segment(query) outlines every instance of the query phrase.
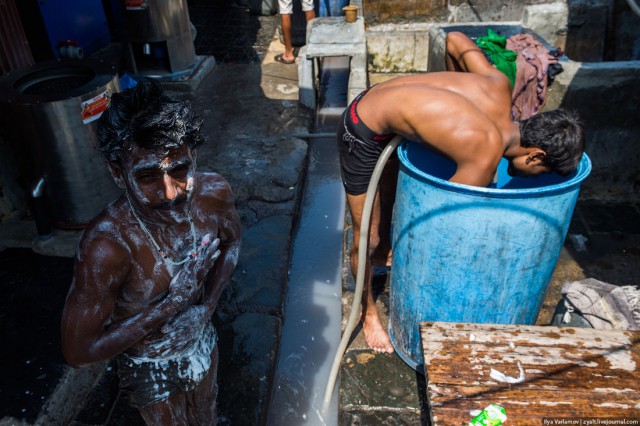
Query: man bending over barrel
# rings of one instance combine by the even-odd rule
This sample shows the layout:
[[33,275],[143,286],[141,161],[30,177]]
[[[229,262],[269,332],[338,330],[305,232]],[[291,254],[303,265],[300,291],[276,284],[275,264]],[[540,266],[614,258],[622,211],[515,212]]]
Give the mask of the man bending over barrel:
[[160,84],[149,81],[112,96],[111,104],[98,122],[99,148],[116,183],[124,190],[124,194],[96,217],[85,229],[76,258],[73,282],[66,301],[62,321],[62,349],[67,362],[74,367],[82,367],[116,356],[121,388],[138,408],[147,425],[211,425],[216,423],[217,370],[218,356],[216,332],[211,322],[211,316],[237,262],[240,244],[241,228],[231,189],[225,180],[215,173],[196,173],[196,149],[203,141],[200,131],[201,122],[192,111],[188,103],[173,100],[163,95]]
[[[353,275],[357,272],[360,227],[367,188],[377,161],[387,143],[396,135],[421,143],[454,161],[458,169],[449,181],[476,186],[485,186],[491,183],[502,156],[508,160],[510,175],[524,177],[553,172],[568,174],[576,169],[584,149],[583,129],[576,114],[560,109],[543,113],[521,122],[513,122],[511,115],[511,86],[508,78],[489,63],[475,43],[462,33],[452,32],[447,35],[446,71],[396,78],[376,85],[361,93],[345,110],[340,123],[337,136],[343,181],[353,224],[353,235],[350,261]],[[389,337],[382,325],[371,291],[372,265],[390,265],[390,227],[397,180],[398,162],[396,157],[388,162],[382,175],[371,217],[370,242],[363,296],[361,316],[366,342],[374,351],[393,353]]]

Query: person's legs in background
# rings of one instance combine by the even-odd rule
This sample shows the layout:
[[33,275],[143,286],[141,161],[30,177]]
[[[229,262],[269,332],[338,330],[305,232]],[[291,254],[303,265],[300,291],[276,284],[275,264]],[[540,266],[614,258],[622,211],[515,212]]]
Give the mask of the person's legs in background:
[[[293,14],[292,0],[279,0],[279,9],[281,21],[281,25],[283,40],[285,47],[285,52],[276,56],[275,60],[282,63],[289,64],[295,63],[295,59],[292,42],[292,12]],[[316,17],[313,0],[302,0],[302,8],[307,22]]]
[[293,52],[291,31],[293,7],[292,6],[292,0],[279,0],[278,4],[281,22],[281,27],[284,45],[285,45],[285,52],[282,54],[278,54],[274,59],[278,62],[288,64],[292,64],[296,61]]
[[312,0],[302,0],[302,9],[305,14],[306,22],[308,22],[316,17],[315,10],[314,1]]

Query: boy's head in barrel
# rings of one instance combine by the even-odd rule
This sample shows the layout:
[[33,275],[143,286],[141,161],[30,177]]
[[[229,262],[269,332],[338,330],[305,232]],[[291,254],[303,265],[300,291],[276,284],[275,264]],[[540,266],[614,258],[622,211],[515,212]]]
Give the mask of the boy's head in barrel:
[[565,176],[575,171],[579,164],[585,148],[584,129],[577,113],[560,108],[537,115],[520,122],[520,144],[526,148],[540,148],[545,154],[542,163],[558,174]]

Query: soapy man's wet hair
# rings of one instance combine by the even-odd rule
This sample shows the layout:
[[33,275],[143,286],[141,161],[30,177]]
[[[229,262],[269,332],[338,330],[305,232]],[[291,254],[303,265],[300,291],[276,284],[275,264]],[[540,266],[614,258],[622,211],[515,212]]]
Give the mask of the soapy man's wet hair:
[[544,150],[546,154],[543,163],[560,175],[567,175],[575,171],[580,161],[585,148],[584,131],[583,126],[577,114],[561,108],[555,110],[542,113],[520,122],[520,143],[524,148],[536,147]]
[[189,103],[172,99],[164,95],[162,87],[158,82],[148,79],[123,92],[113,94],[109,106],[99,119],[97,128],[98,138],[98,144],[97,148],[109,162],[118,162],[124,154],[132,148],[134,144],[142,148],[167,152],[171,149],[179,147],[186,143],[193,150],[202,144],[204,140],[200,132],[202,121],[193,111]]

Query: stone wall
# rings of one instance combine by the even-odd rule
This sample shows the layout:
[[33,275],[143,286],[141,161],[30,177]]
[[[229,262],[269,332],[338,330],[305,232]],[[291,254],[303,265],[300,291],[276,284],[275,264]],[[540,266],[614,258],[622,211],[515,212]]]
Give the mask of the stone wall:
[[447,0],[362,0],[363,15],[367,23],[372,24],[406,22],[427,22],[440,21],[448,15]]
[[386,24],[369,27],[366,32],[367,54],[367,60],[369,72],[384,73],[406,73],[425,72],[427,68],[429,47],[429,30],[433,24],[423,23],[408,23],[406,24]]
[[[440,0],[411,2],[396,0],[385,2],[363,0],[362,6],[367,26],[367,49],[369,72],[378,73],[401,73],[424,72],[428,67],[427,56],[422,53],[429,42],[428,35],[429,28],[438,25],[458,23],[516,23],[537,33],[552,46],[563,50],[570,59],[581,62],[623,61],[640,59],[640,18],[631,11],[625,0],[514,0],[503,2],[496,2],[489,0],[477,0],[473,2],[458,0],[444,1]],[[416,8],[408,13],[405,9],[411,4],[417,4]]]
[[527,7],[533,5],[547,5],[555,2],[558,0],[514,0],[497,2],[492,0],[476,0],[472,1],[462,0],[449,0],[449,9],[451,16],[450,22],[489,22],[512,21],[517,21],[521,20]]
[[605,200],[612,202],[638,202],[640,198],[640,125],[637,107],[640,103],[640,61],[587,63],[570,61],[562,63],[564,71],[558,75],[548,90],[546,109],[561,107],[578,111],[585,125],[586,150],[592,162],[592,173],[582,186],[581,197],[585,199]]

